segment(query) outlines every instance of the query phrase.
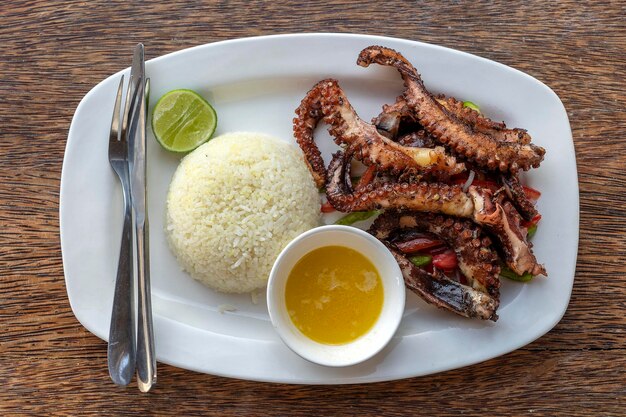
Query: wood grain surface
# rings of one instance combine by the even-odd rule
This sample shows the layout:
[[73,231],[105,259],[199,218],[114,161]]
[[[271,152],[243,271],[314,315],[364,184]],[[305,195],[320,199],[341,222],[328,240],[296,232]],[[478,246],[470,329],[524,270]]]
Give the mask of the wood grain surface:
[[[0,415],[286,415],[363,415],[626,416],[626,196],[626,95],[626,4],[622,2],[541,1],[442,3],[325,1],[295,2],[230,2],[170,1],[162,5],[150,2],[66,1],[4,1],[0,7],[0,222]],[[122,390],[108,381],[105,343],[85,330],[72,315],[66,294],[60,248],[58,212],[60,176],[68,128],[79,100],[101,79],[129,65],[131,47],[140,40],[148,45],[148,58],[209,42],[253,35],[318,31],[379,34],[429,42],[470,52],[517,68],[545,82],[560,96],[569,114],[576,148],[581,200],[580,240],[576,277],[571,302],[563,320],[548,334],[516,352],[477,365],[432,376],[368,385],[330,386],[305,386],[255,383],[200,374],[163,365],[159,369],[159,383],[149,395],[139,394],[134,385]]]

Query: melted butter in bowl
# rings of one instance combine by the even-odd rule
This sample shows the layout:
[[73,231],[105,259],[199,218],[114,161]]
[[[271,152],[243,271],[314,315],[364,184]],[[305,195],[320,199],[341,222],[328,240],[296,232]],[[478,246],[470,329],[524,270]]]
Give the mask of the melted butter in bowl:
[[309,361],[328,366],[348,366],[367,360],[384,348],[394,335],[404,312],[405,290],[402,274],[393,256],[382,243],[362,230],[347,226],[322,226],[304,233],[296,238],[281,252],[271,271],[267,293],[270,318],[280,337],[290,349]]
[[378,271],[371,261],[359,252],[344,246],[326,246],[311,251],[299,260],[289,274],[286,285],[285,296],[286,307],[293,323],[304,335],[320,343],[335,345],[351,342],[363,335],[372,328],[380,315],[384,299],[382,282]]

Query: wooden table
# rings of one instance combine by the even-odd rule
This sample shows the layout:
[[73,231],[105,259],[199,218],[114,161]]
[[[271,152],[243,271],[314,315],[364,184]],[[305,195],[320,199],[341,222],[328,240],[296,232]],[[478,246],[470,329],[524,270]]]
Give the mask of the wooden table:
[[[0,415],[78,415],[82,414],[131,415],[169,414],[186,415],[454,415],[617,416],[626,414],[626,222],[626,173],[626,97],[626,7],[624,2],[600,2],[586,6],[571,0],[549,5],[541,1],[493,4],[476,1],[452,4],[395,2],[361,5],[341,1],[281,4],[258,2],[168,2],[160,7],[153,3],[93,1],[5,1],[0,8],[0,269]],[[380,384],[340,386],[297,386],[256,383],[204,375],[164,365],[159,366],[159,383],[149,395],[140,394],[134,386],[124,389],[113,386],[107,375],[105,343],[85,330],[71,313],[65,289],[59,239],[58,202],[61,168],[69,123],[80,98],[97,82],[129,64],[129,52],[139,40],[148,44],[148,58],[204,43],[245,36],[316,31],[351,32],[386,35],[434,43],[470,52],[518,68],[545,82],[559,95],[568,111],[577,152],[581,203],[580,242],[576,277],[570,306],[562,321],[548,334],[516,352],[473,366],[436,375]]]

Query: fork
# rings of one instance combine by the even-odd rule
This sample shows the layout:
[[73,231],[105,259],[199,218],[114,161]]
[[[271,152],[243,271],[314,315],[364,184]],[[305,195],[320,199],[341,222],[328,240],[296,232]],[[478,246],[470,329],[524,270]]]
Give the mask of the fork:
[[110,376],[115,384],[125,386],[129,384],[133,376],[136,364],[136,355],[134,315],[133,278],[132,229],[131,225],[132,213],[128,159],[128,144],[126,133],[131,86],[129,84],[122,123],[120,127],[120,114],[124,76],[122,75],[117,92],[112,119],[109,140],[109,163],[119,178],[122,186],[124,205],[124,219],[111,319],[108,348],[108,367]]

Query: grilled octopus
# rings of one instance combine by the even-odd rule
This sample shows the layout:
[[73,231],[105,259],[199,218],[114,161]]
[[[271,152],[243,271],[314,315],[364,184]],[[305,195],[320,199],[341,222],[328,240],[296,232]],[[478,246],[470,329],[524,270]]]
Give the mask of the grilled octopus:
[[[327,201],[339,211],[348,212],[385,209],[369,231],[388,247],[402,269],[406,285],[428,302],[467,317],[496,320],[499,301],[499,267],[496,249],[509,268],[518,274],[546,275],[545,268],[537,262],[527,238],[527,228],[522,220],[531,221],[538,214],[519,181],[519,172],[540,166],[545,150],[530,143],[531,138],[524,129],[509,129],[505,124],[490,120],[453,97],[435,96],[427,91],[416,69],[400,54],[388,48],[372,46],[360,52],[357,64],[366,67],[373,63],[395,67],[404,79],[405,91],[393,104],[384,106],[381,114],[368,123],[359,118],[336,80],[328,79],[318,82],[306,95],[297,109],[294,121],[294,135],[304,154],[306,162],[318,187],[326,186]],[[429,272],[415,266],[395,245],[413,231],[421,231],[437,235],[455,250],[461,270],[468,280],[467,286],[436,270]],[[327,171],[314,138],[314,130],[321,119],[328,125],[330,133],[343,150],[334,154]],[[499,189],[466,183],[463,187],[449,183],[452,176],[469,169],[500,184]],[[370,167],[354,188],[350,176],[350,167],[353,157]],[[492,246],[490,236],[498,244]]]
[[505,261],[512,270],[521,275],[528,272],[534,275],[546,274],[544,267],[538,263],[531,249],[531,244],[526,240],[527,230],[521,224],[521,218],[511,203],[504,199],[502,195],[494,196],[490,190],[471,185],[466,193],[461,186],[424,182],[393,182],[373,183],[353,191],[350,181],[350,162],[355,149],[349,148],[344,152],[340,151],[334,154],[328,169],[328,178],[326,186],[326,196],[333,207],[342,212],[367,211],[378,209],[401,209],[444,214],[469,219],[482,226],[495,236],[501,245]]
[[[381,134],[405,146],[433,147],[437,145],[436,141],[417,121],[417,117],[406,103],[403,96],[399,96],[393,105],[383,105],[383,111],[371,121]],[[497,141],[502,142],[526,144],[530,143],[530,137],[526,130],[517,128],[508,129],[504,123],[493,121],[481,115],[478,111],[464,106],[462,102],[453,97],[447,97],[443,95],[437,95],[436,100],[460,120],[468,125],[474,130],[489,135]],[[519,180],[519,174],[507,172],[498,174],[497,179],[504,189],[510,200],[525,220],[529,221],[538,215],[533,203],[528,199]],[[398,136],[405,131],[412,132]]]
[[455,158],[448,154],[442,146],[428,148],[404,146],[379,134],[375,127],[359,118],[336,80],[328,79],[319,82],[309,91],[296,110],[297,116],[294,120],[294,136],[304,153],[306,160],[317,186],[321,188],[326,183],[326,169],[318,147],[315,142],[313,132],[321,118],[330,126],[329,131],[337,143],[347,145],[359,150],[355,156],[366,165],[375,164],[379,169],[397,173],[409,170],[417,172],[429,172],[439,177],[453,175],[464,170],[464,165],[456,162]]
[[[462,122],[468,125],[473,131],[482,133],[491,137],[496,141],[500,142],[517,143],[525,145],[530,144],[531,138],[525,129],[516,128],[510,129],[502,122],[495,122],[473,109],[465,106],[463,102],[453,97],[448,97],[442,94],[433,97],[447,111]],[[382,112],[371,122],[376,126],[380,133],[390,138],[396,137],[400,131],[402,125],[409,126],[408,130],[412,131],[423,128],[418,122],[418,117],[407,103],[403,95],[400,95],[392,105],[384,105]]]
[[[438,101],[425,87],[422,80],[417,71],[409,61],[397,52],[391,49],[379,46],[370,46],[361,51],[357,61],[358,65],[366,67],[373,63],[395,67],[400,73],[405,84],[404,99],[408,107],[412,111],[420,125],[438,141],[475,164],[488,170],[496,170],[513,173],[539,166],[545,153],[545,149],[529,143],[522,143],[529,139],[521,132],[517,132],[523,137],[517,140],[499,140],[481,130],[466,123],[460,118],[455,106],[449,105],[450,109]],[[495,129],[492,125],[488,132]]]
[[[378,217],[368,231],[384,243],[394,256],[402,271],[406,286],[427,302],[464,316],[496,321],[497,317],[496,311],[499,304],[499,268],[497,255],[491,248],[491,241],[482,231],[480,227],[469,221],[448,216],[414,212],[398,212],[390,210]],[[440,271],[428,272],[415,266],[396,246],[396,241],[401,241],[404,232],[413,230],[435,234],[455,250],[461,271],[467,279],[469,285],[464,285],[446,276]]]

